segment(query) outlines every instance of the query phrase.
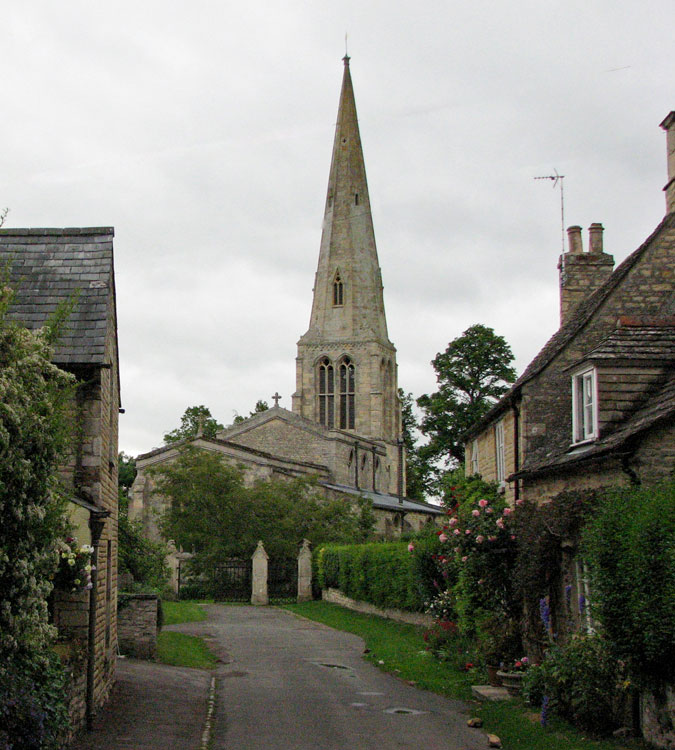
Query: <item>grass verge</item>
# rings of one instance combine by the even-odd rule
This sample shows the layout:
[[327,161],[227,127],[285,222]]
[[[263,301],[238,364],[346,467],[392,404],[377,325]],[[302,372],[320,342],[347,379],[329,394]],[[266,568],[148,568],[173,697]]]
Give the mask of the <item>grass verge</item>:
[[157,650],[157,660],[166,665],[188,667],[207,670],[213,669],[216,665],[216,658],[202,638],[177,632],[163,631],[158,635]]
[[164,616],[164,624],[169,625],[206,620],[207,615],[203,608],[195,602],[189,601],[162,601],[162,605]]
[[[417,687],[453,698],[471,700],[470,675],[452,668],[447,662],[440,662],[425,651],[421,630],[414,626],[401,624],[378,617],[363,615],[332,604],[319,601],[287,605],[283,608],[307,618],[362,637],[368,650],[365,658],[385,671],[393,673],[403,679],[415,682]],[[504,748],[523,750],[550,750],[556,748],[575,750],[635,750],[648,747],[641,740],[590,740],[567,724],[554,718],[550,720],[546,728],[540,726],[538,712],[517,699],[497,702],[471,702],[470,713],[483,719],[483,731],[496,734],[501,738]]]

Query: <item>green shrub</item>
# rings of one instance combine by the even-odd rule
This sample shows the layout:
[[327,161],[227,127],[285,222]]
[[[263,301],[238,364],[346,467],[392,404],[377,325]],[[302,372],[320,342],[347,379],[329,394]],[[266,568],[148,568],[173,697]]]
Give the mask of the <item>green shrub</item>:
[[432,569],[423,559],[434,543],[430,541],[421,543],[422,551],[410,552],[406,542],[387,542],[356,545],[326,545],[317,552],[317,575],[321,588],[337,588],[347,596],[357,600],[368,602],[376,606],[414,611],[423,611],[433,589],[433,583],[428,579]]
[[55,750],[62,747],[69,728],[69,718],[64,695],[67,689],[67,679],[65,671],[56,655],[47,651],[28,654],[14,654],[0,666],[0,747],[15,750]]
[[526,675],[524,689],[530,702],[540,705],[544,695],[548,698],[550,709],[583,730],[599,734],[606,733],[616,726],[616,719],[622,696],[621,684],[622,676],[619,671],[619,666],[606,640],[596,635],[586,636],[576,636],[565,646],[552,646],[548,651],[541,666],[531,668]]
[[652,486],[612,490],[602,498],[597,513],[584,530],[584,553],[591,569],[591,597],[594,616],[600,620],[617,657],[628,665],[631,678],[639,683],[672,682],[675,678],[675,479]]

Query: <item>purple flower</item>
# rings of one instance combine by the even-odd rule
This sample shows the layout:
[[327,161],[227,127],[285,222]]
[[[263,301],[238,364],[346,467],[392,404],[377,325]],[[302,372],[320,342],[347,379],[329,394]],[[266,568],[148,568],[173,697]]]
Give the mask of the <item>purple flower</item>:
[[583,616],[585,610],[586,602],[585,596],[581,593],[578,600],[579,614]]
[[539,602],[540,616],[545,629],[548,633],[550,626],[550,608],[546,597],[542,597]]
[[548,714],[549,700],[548,696],[544,696],[542,702],[540,723],[543,728],[547,725]]

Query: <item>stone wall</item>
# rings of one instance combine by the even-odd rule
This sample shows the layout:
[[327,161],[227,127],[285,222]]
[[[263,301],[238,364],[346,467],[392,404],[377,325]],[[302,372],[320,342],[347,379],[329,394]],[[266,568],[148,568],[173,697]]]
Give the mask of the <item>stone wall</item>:
[[119,647],[122,655],[145,659],[152,659],[156,657],[157,643],[157,628],[159,600],[155,594],[120,594],[118,601],[117,615]]
[[641,697],[641,717],[642,733],[645,740],[654,746],[666,750],[675,750],[675,687],[671,685],[663,686],[660,696],[646,691]]
[[434,620],[432,616],[420,613],[407,612],[396,609],[381,609],[369,603],[353,600],[345,595],[337,589],[329,588],[322,591],[322,600],[365,614],[374,615],[400,622],[419,626],[432,627]]

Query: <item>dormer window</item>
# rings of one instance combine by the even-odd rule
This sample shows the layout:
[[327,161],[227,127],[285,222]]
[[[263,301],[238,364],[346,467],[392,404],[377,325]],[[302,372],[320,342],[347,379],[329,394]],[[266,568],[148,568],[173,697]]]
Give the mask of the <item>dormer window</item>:
[[594,368],[590,368],[575,374],[572,378],[572,405],[573,443],[580,443],[598,438],[597,409],[597,383],[596,372]]
[[339,270],[336,274],[333,285],[333,306],[343,306],[344,302],[344,291],[343,284]]

